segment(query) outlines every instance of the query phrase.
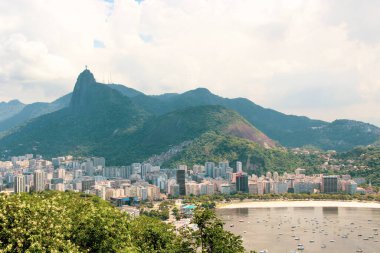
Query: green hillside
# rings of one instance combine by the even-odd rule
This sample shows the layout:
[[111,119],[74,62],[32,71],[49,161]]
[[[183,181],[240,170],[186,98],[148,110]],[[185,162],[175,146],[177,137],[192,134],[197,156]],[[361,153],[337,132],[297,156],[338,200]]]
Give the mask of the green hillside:
[[171,146],[179,144],[184,141],[192,140],[209,131],[219,131],[225,134],[246,138],[268,148],[276,146],[272,140],[255,128],[237,113],[219,106],[198,106],[172,112],[159,116],[152,115],[144,110],[141,106],[135,103],[128,97],[106,85],[97,83],[90,71],[86,70],[79,75],[74,89],[69,107],[37,118],[0,140],[2,151],[9,155],[19,155],[27,153],[42,154],[47,157],[70,154],[88,156],[94,155],[106,157],[108,164],[121,165],[141,161],[155,154],[159,154],[168,150]]
[[320,162],[312,159],[307,159],[303,156],[296,155],[283,148],[277,148],[267,149],[255,143],[234,136],[230,136],[215,132],[208,132],[204,134],[190,145],[182,152],[165,163],[164,166],[169,167],[174,167],[179,164],[186,164],[189,166],[196,164],[203,164],[207,161],[216,162],[225,161],[229,161],[232,167],[238,161],[242,161],[245,172],[246,171],[260,175],[268,171],[276,171],[280,173],[287,171],[293,171],[299,167],[309,168],[311,169],[321,164]]

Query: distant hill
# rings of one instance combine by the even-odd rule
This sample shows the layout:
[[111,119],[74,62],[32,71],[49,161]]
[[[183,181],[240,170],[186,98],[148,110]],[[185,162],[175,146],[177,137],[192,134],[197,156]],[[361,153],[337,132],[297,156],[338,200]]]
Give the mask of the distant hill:
[[26,105],[22,103],[18,100],[12,100],[8,102],[0,102],[0,122],[9,118],[21,111],[25,106]]
[[57,111],[68,106],[70,102],[71,98],[71,93],[56,100],[51,103],[45,103],[39,102],[27,105],[23,105],[21,109],[16,112],[18,113],[13,113],[13,115],[7,118],[0,121],[0,132],[11,130],[11,129],[24,124],[30,120],[34,118],[38,117],[42,115]]
[[0,147],[9,154],[38,153],[49,157],[59,155],[69,154],[84,155],[101,155],[106,157],[109,164],[125,164],[143,160],[154,154],[158,154],[184,141],[194,139],[209,131],[216,131],[222,134],[244,138],[266,148],[271,148],[277,145],[264,134],[255,128],[237,113],[219,106],[203,106],[191,107],[158,116],[151,114],[135,103],[127,96],[108,86],[96,82],[91,72],[85,70],[78,77],[69,106],[58,111],[41,116],[31,121],[0,140]]

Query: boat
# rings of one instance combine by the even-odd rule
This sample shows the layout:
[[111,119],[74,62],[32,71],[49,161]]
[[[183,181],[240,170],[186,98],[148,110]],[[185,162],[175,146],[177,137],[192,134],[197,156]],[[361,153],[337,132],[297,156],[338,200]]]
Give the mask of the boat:
[[326,248],[327,247],[324,243],[323,245],[322,243],[321,248]]
[[330,239],[330,242],[334,242],[336,241],[332,239],[331,241]]
[[299,237],[295,237],[295,240],[300,240],[300,238]]
[[231,224],[230,227],[234,227],[234,224]]
[[244,222],[244,220],[239,220],[239,222]]
[[260,250],[259,253],[269,253],[269,251],[265,249],[266,250]]
[[356,252],[363,252],[363,250],[359,248],[359,249],[356,250]]
[[314,240],[311,240],[308,242],[313,243],[314,243]]
[[303,244],[298,244],[297,249],[300,250],[304,250],[304,248]]

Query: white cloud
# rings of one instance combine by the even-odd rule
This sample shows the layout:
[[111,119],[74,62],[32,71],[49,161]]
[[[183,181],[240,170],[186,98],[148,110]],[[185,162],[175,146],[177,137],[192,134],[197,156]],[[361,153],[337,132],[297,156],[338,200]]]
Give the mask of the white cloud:
[[380,104],[380,48],[378,5],[375,0],[362,3],[355,1],[312,1],[194,0],[188,1],[166,0],[146,0],[140,3],[134,0],[97,1],[89,0],[76,1],[72,0],[64,1],[55,0],[41,1],[16,0],[0,3],[0,101],[18,98],[26,102],[51,100],[70,91],[73,87],[77,74],[88,64],[99,81],[108,81],[112,74],[112,81],[125,84],[151,94],[166,92],[180,92],[201,86],[225,97],[247,97],[259,104],[293,114],[300,114],[323,119],[348,118],[368,121],[380,125],[380,116],[376,114]]

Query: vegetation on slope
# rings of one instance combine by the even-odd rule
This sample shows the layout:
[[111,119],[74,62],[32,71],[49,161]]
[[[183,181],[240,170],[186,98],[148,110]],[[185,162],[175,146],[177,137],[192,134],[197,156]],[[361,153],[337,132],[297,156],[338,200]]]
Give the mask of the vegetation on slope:
[[105,201],[93,196],[69,192],[42,192],[32,194],[0,195],[0,252],[105,252],[178,253],[195,252],[197,248],[207,253],[218,252],[224,253],[235,252],[244,252],[241,238],[223,230],[223,225],[212,210],[201,209],[197,210],[193,222],[203,229],[197,230],[186,228],[177,230],[171,225],[154,218],[143,216],[133,218],[115,208]]
[[351,169],[347,171],[343,170],[349,174],[354,177],[364,177],[375,186],[380,186],[380,147],[371,146],[367,147],[358,147],[348,152],[342,153],[337,155],[337,158],[346,161],[350,161],[350,165],[354,166],[355,169]]
[[163,166],[168,167],[174,167],[179,164],[186,164],[189,166],[196,164],[203,164],[207,161],[216,162],[225,161],[229,161],[232,167],[238,161],[242,161],[244,169],[249,173],[253,173],[259,175],[268,171],[276,171],[280,173],[287,171],[294,171],[295,168],[300,167],[312,168],[318,164],[315,157],[310,157],[308,158],[294,154],[282,148],[267,149],[247,140],[211,131],[204,134],[187,147],[184,151],[173,157],[170,161],[166,162]]

